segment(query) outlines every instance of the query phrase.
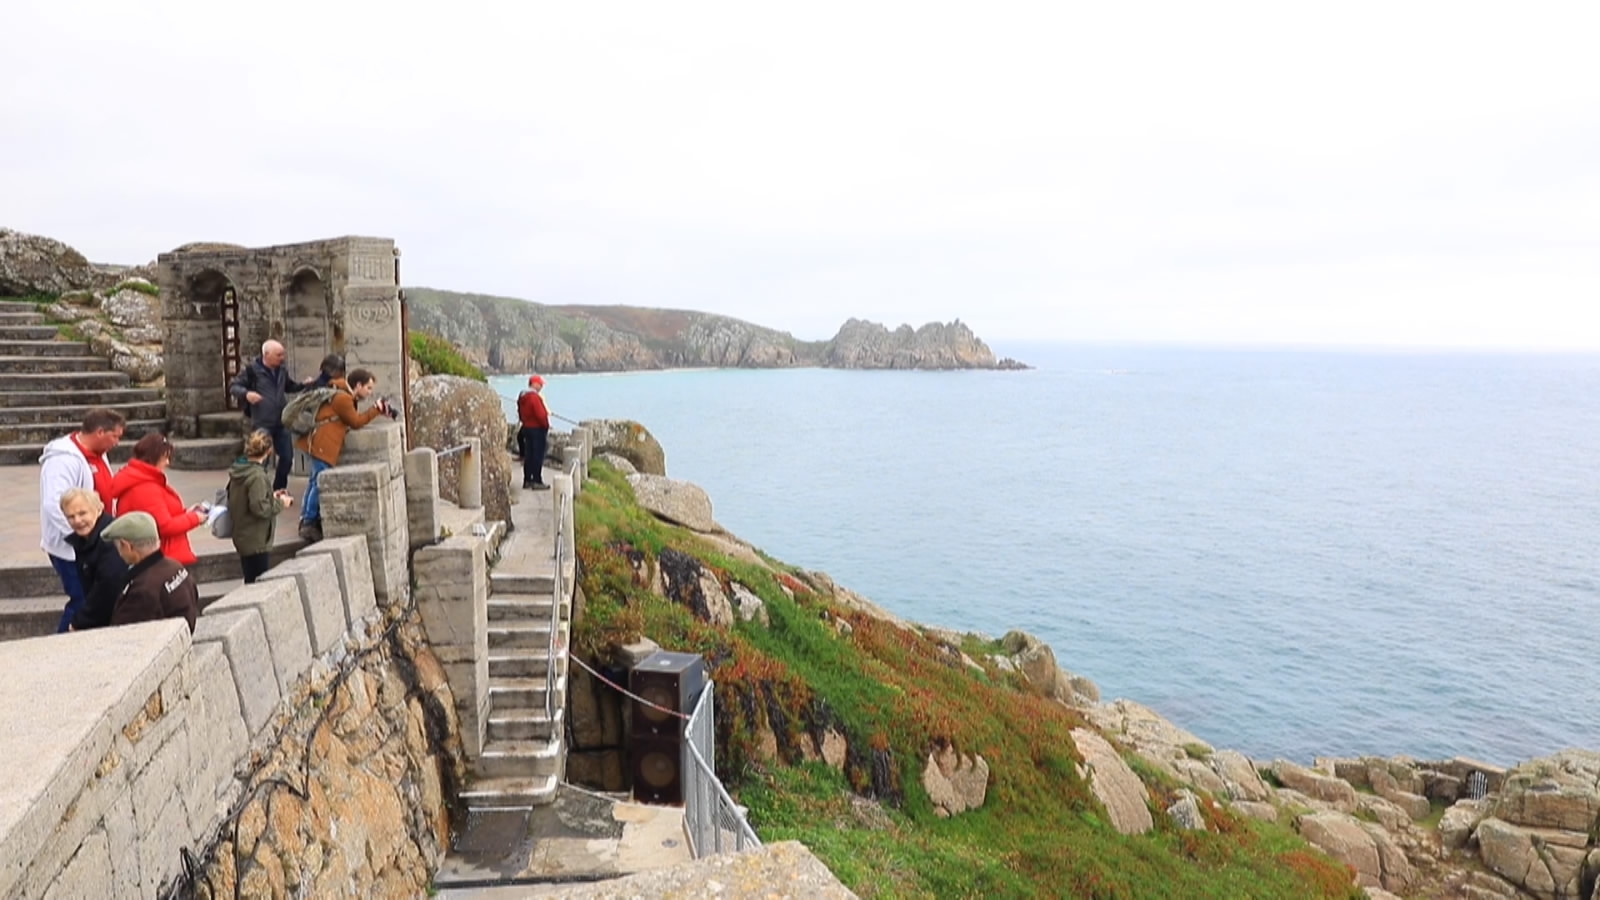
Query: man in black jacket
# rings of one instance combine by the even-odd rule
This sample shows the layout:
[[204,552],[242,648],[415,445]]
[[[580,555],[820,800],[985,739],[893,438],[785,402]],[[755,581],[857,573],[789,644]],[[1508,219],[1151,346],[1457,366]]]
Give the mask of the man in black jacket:
[[117,518],[102,531],[102,539],[113,542],[118,553],[129,566],[128,581],[112,612],[110,624],[114,626],[138,623],[172,617],[184,617],[193,633],[199,610],[197,581],[185,567],[160,553],[160,538],[154,518],[145,512],[131,512]]
[[230,394],[243,403],[252,428],[265,430],[272,434],[277,461],[273,486],[274,491],[286,489],[293,462],[292,437],[280,418],[287,403],[287,394],[305,390],[308,386],[291,378],[285,365],[286,349],[278,341],[268,340],[261,346],[261,356],[243,368],[230,383]]

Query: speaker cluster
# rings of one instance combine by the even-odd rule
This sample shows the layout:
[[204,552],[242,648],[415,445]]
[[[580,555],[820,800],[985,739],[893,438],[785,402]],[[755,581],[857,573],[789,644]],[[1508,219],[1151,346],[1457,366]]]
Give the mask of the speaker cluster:
[[697,654],[657,651],[634,667],[629,674],[629,690],[654,706],[630,699],[631,720],[629,750],[634,800],[641,803],[679,805],[683,803],[685,770],[688,765],[686,719],[662,710],[669,710],[687,716],[693,709],[706,685],[705,668],[702,657]]

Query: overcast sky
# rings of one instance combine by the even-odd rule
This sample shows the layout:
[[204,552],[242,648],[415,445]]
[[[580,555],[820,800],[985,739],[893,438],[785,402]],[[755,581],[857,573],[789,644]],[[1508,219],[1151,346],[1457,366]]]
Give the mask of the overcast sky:
[[821,339],[852,315],[893,324],[962,319],[983,338],[1600,348],[1600,3],[1354,3],[1071,3],[558,3],[146,0],[6,0],[0,106],[0,224],[62,238],[98,261],[138,263],[192,239],[266,245],[355,233],[394,237],[402,249],[405,283],[566,303],[622,303],[716,311]]

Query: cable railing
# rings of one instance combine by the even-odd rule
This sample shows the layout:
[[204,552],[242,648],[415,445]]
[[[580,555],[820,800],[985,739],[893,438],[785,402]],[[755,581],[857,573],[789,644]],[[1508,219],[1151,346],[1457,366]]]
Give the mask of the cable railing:
[[684,748],[684,824],[693,857],[698,858],[728,852],[739,852],[760,847],[761,843],[746,819],[742,810],[730,797],[715,773],[714,683],[708,681],[698,699],[685,727],[687,738]]

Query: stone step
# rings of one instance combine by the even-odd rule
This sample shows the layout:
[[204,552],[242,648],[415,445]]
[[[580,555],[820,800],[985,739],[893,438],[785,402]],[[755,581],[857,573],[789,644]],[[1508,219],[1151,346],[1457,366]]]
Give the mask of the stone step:
[[81,341],[57,340],[53,338],[31,340],[0,338],[0,356],[9,357],[58,357],[81,356],[88,354],[87,345]]
[[523,594],[542,595],[548,596],[554,593],[554,575],[533,575],[491,572],[490,577],[491,595]]
[[165,421],[166,405],[164,400],[152,400],[141,403],[126,403],[104,402],[78,405],[61,402],[45,406],[0,406],[0,424],[65,423],[69,430],[77,427],[89,409],[103,407],[118,411],[129,421]]
[[54,340],[60,335],[57,327],[48,324],[40,325],[19,325],[9,324],[0,326],[0,340],[9,341],[43,341]]
[[[56,594],[45,596],[0,600],[0,641],[13,640],[55,634],[66,600],[56,581]],[[202,610],[226,594],[243,584],[242,577],[224,581],[199,581],[200,606]]]
[[473,764],[473,772],[482,779],[503,778],[535,778],[558,775],[562,763],[563,742],[559,738],[552,740],[491,740],[486,743],[480,756]]
[[199,436],[203,438],[229,438],[242,439],[248,432],[248,422],[240,411],[228,411],[224,412],[200,414],[197,418]]
[[[489,663],[489,674],[493,678],[543,677],[548,674],[550,667],[545,653],[529,654],[524,651],[510,650],[491,650],[488,657]],[[555,671],[558,675],[567,673],[566,652],[562,649],[558,649],[555,659]]]
[[48,318],[40,312],[38,307],[31,304],[19,304],[0,309],[0,326],[17,326],[45,324]]
[[491,649],[502,648],[508,649],[517,648],[527,651],[535,651],[542,654],[550,647],[551,635],[550,622],[541,623],[511,623],[497,622],[490,625],[488,631],[488,645]]
[[[542,597],[531,595],[492,595],[488,600],[488,618],[490,622],[550,623],[552,600],[548,595]],[[567,604],[563,604],[564,610]]]
[[535,711],[518,711],[503,713],[491,713],[487,720],[487,739],[491,741],[498,740],[548,740],[560,734],[564,711],[558,708],[553,716],[547,716],[542,709]]
[[[490,707],[495,712],[508,712],[516,710],[544,710],[549,679],[545,677],[491,678],[489,686]],[[555,682],[556,704],[564,706],[566,686],[566,675],[558,675]]]
[[32,393],[62,390],[73,391],[122,389],[130,387],[130,377],[125,373],[108,369],[98,371],[74,372],[0,372],[0,392],[19,392]]
[[[36,550],[38,565],[0,567],[0,609],[7,604],[33,598],[55,596],[61,592],[60,582],[42,550]],[[189,568],[200,584],[236,582],[243,577],[237,555],[230,549],[199,555],[197,563]],[[304,546],[304,542],[296,538],[275,544],[273,552],[273,566],[292,558]]]
[[86,355],[81,344],[78,349],[78,355],[60,356],[0,356],[0,373],[38,373],[110,371],[109,362],[103,357]]
[[219,438],[173,439],[174,455],[172,465],[174,469],[194,471],[207,471],[226,470],[236,461],[242,451],[242,437]]
[[11,299],[0,299],[0,312],[19,312],[36,311],[41,308],[39,304],[35,302],[27,300]]
[[162,402],[161,391],[149,388],[108,388],[104,389],[65,389],[53,391],[0,391],[0,411],[11,408],[57,406],[73,406],[85,408],[104,406],[119,408],[123,405],[141,404]]
[[[70,419],[64,422],[44,423],[0,423],[0,444],[17,445],[33,444],[41,451],[44,444],[76,430],[79,422]],[[164,431],[166,426],[165,418],[132,420],[125,423],[125,438],[133,440],[152,431]],[[39,456],[35,452],[34,461]],[[81,414],[76,418],[81,421]]]
[[474,779],[468,788],[459,793],[460,800],[469,810],[489,808],[524,809],[552,804],[555,800],[559,780],[554,774],[540,777],[489,777]]

